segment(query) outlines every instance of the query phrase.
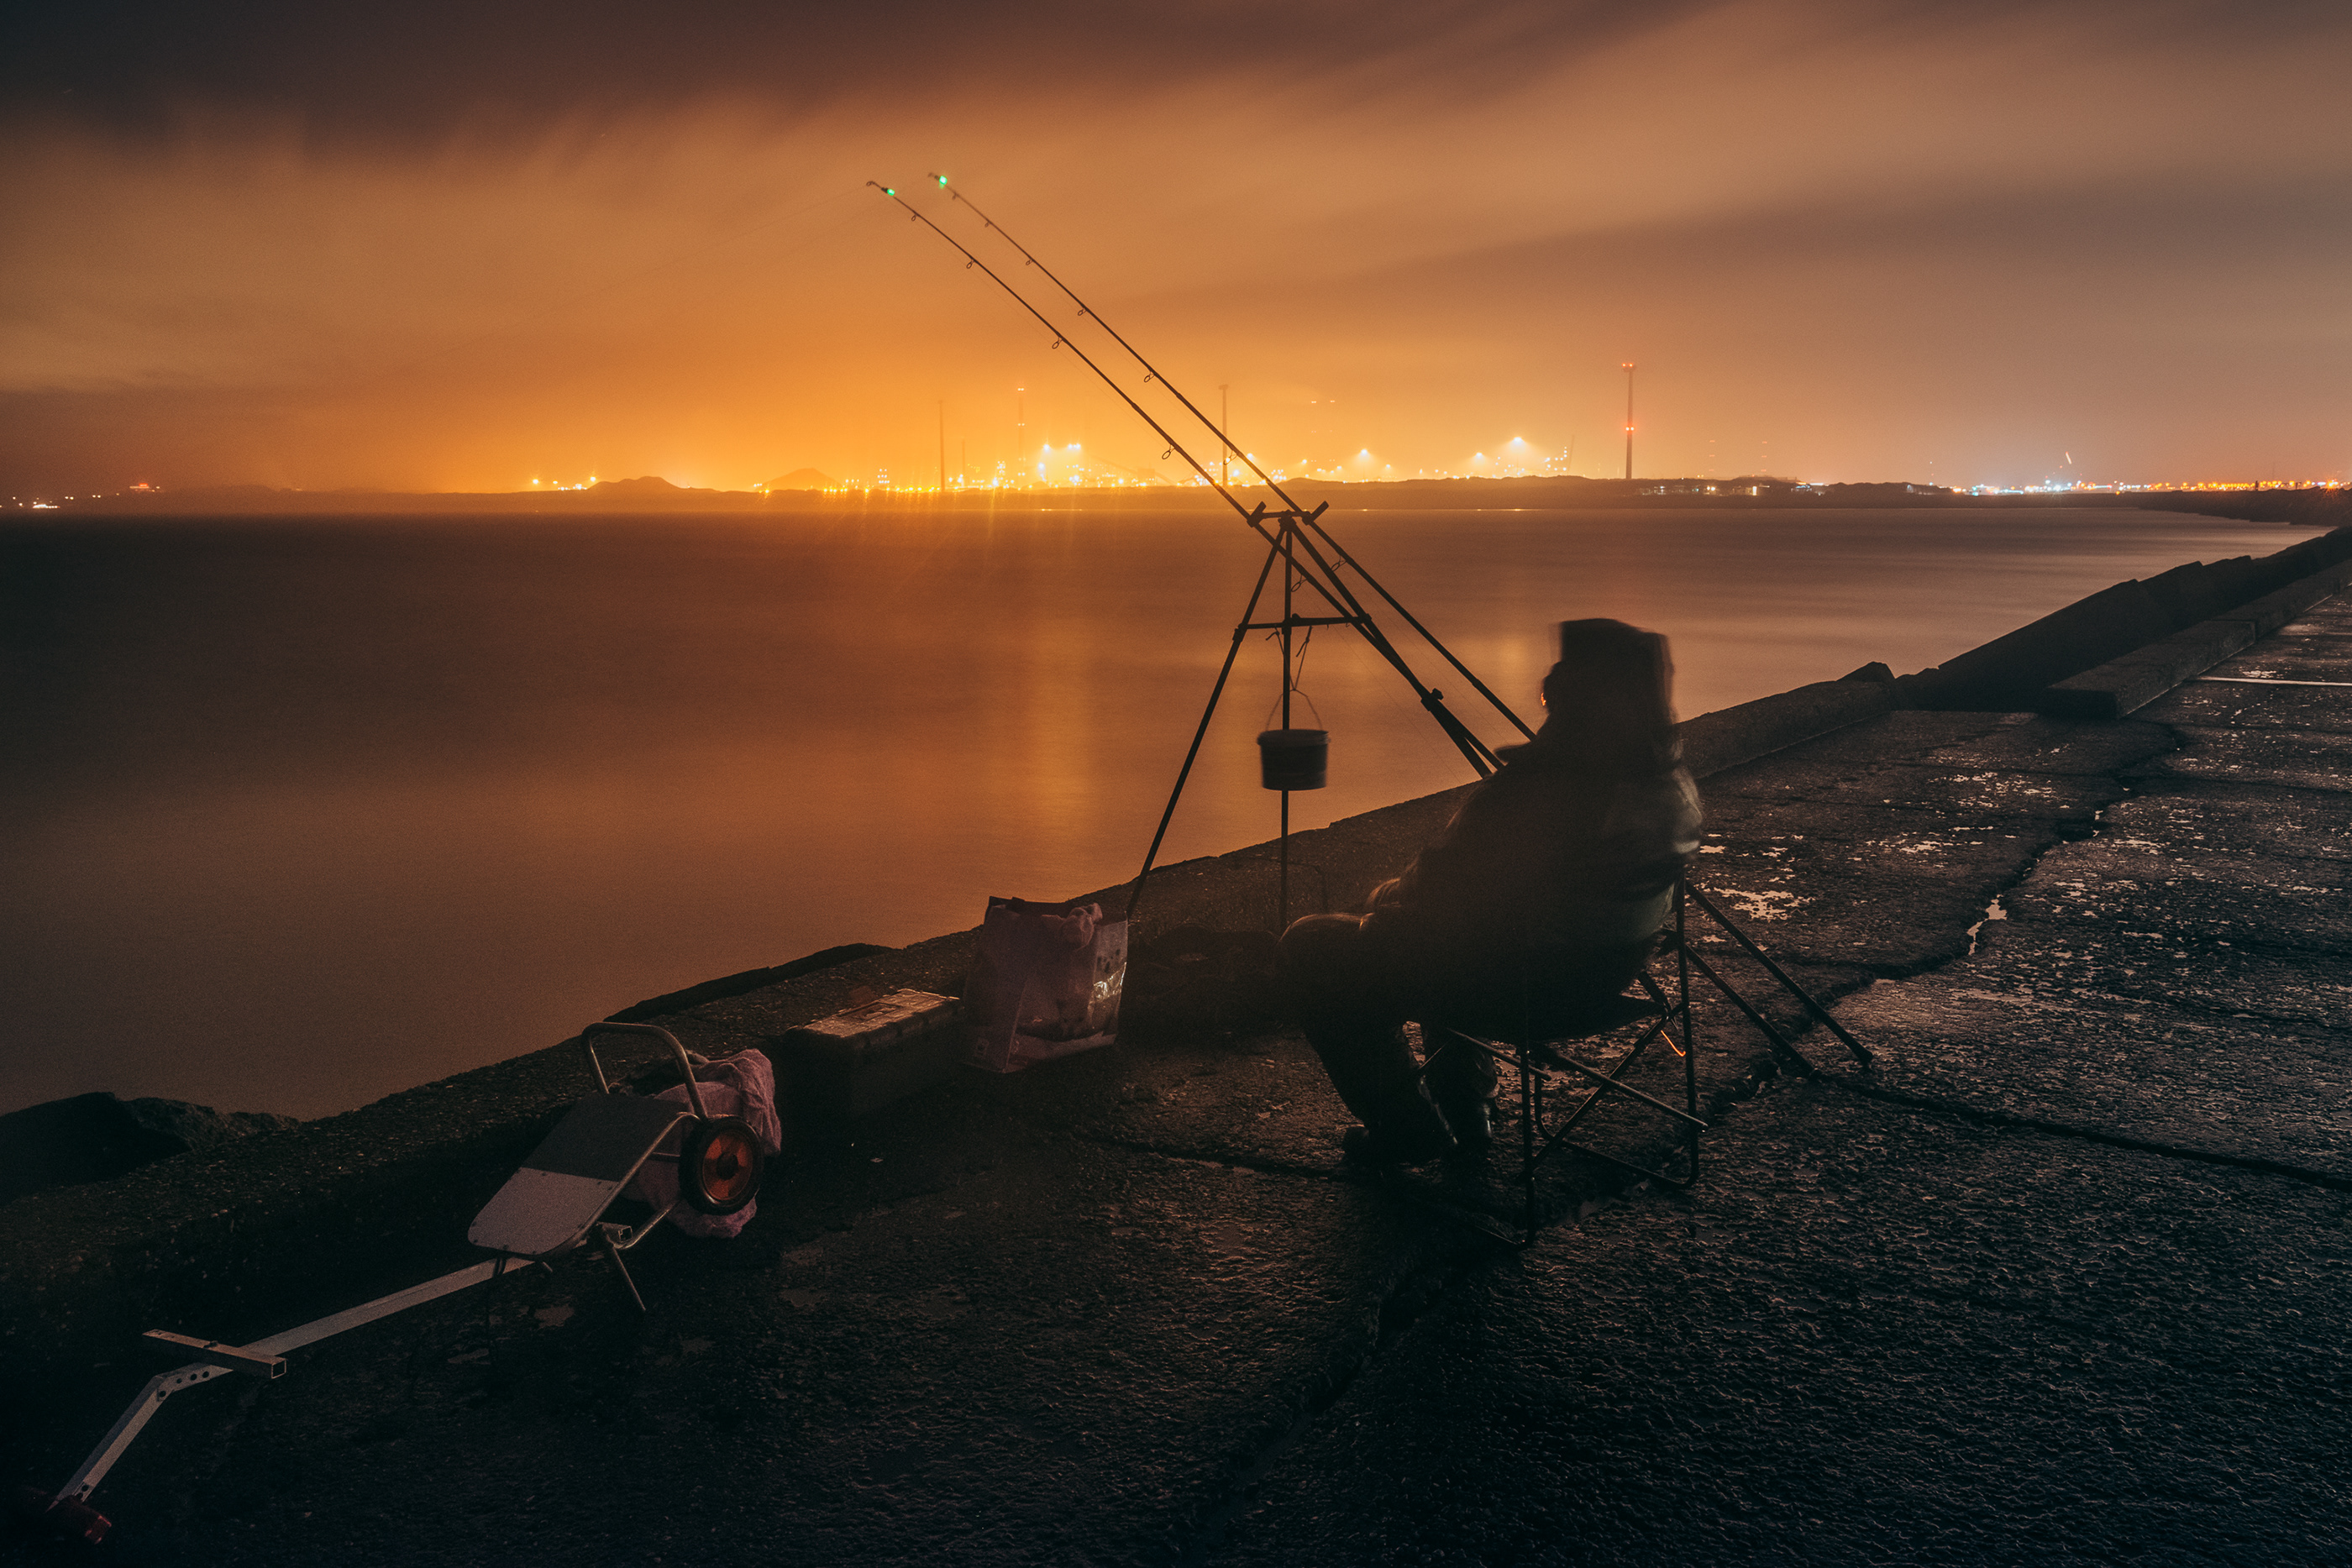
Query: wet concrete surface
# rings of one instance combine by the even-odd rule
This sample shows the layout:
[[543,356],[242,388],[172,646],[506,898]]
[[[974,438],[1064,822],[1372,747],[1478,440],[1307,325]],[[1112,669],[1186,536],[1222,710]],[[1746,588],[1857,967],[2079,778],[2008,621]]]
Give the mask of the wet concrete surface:
[[2342,1561],[2347,1368],[2339,1330],[2352,1303],[2345,1193],[1873,1103],[1822,1082],[1781,1081],[1743,1109],[1723,1165],[1688,1198],[1639,1195],[1462,1281],[1257,1484],[1255,1502],[1201,1559],[1211,1563],[2315,1563]]
[[[1998,714],[1892,713],[1710,778],[1704,881],[1880,1053],[1861,1073],[1817,1030],[1802,1042],[1827,1075],[1777,1074],[1761,1040],[1717,1002],[1704,1005],[1696,1070],[1713,1131],[1701,1183],[1676,1196],[1579,1156],[1546,1167],[1550,1227],[1524,1252],[1489,1234],[1515,1192],[1500,1155],[1384,1178],[1338,1158],[1345,1115],[1295,1034],[1198,1030],[946,1087],[794,1153],[735,1242],[659,1233],[630,1258],[652,1312],[640,1317],[604,1261],[581,1256],[300,1351],[285,1380],[214,1384],[169,1404],[93,1500],[121,1522],[104,1552],[126,1563],[978,1563],[2341,1562],[2352,1426],[2345,1354],[2352,1166],[2352,961],[2341,888],[2352,848],[2352,692],[2208,683],[2108,724]],[[169,1362],[131,1340],[115,1354],[18,1379],[0,1455],[14,1479],[59,1480],[145,1376]],[[695,1008],[679,1030],[715,1047],[815,1015],[863,974],[953,977],[963,951],[950,938],[795,990]],[[324,1258],[315,1281],[288,1273],[151,1325],[251,1338],[302,1318],[355,1275]],[[464,1261],[463,1207],[415,1216],[387,1189],[376,1263],[386,1288]],[[1323,876],[1344,904],[1442,821],[1445,801],[1410,803]],[[1186,911],[1239,913],[1267,903],[1273,867],[1214,862],[1177,868],[1169,894]],[[1595,1146],[1652,1161],[1675,1142],[1653,1113],[1593,1116]],[[2215,672],[2287,667],[2284,640],[2335,637],[2332,604]],[[453,1158],[445,1200],[494,1186],[514,1155],[500,1145]],[[1654,1048],[1630,1081],[1678,1092],[1682,1064]],[[58,1557],[15,1541],[0,1562]]]

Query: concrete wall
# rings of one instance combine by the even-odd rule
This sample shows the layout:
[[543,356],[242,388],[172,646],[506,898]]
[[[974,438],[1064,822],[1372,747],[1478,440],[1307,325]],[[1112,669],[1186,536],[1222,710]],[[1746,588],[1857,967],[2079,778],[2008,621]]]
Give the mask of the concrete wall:
[[[1931,669],[1898,678],[1901,704],[1927,710],[2027,711],[2047,706],[2046,692],[2063,681],[2199,625],[2225,610],[2284,589],[2352,559],[2352,528],[2340,528],[2264,557],[2183,565],[2145,581],[2135,580],[2109,587]],[[2069,698],[2059,698],[2053,711],[2076,713]]]

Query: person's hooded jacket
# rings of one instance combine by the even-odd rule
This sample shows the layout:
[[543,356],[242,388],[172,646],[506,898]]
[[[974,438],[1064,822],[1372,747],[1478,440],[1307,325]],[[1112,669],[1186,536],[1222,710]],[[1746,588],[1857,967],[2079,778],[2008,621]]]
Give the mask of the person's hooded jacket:
[[1500,752],[1502,767],[1477,787],[1440,837],[1423,851],[1403,876],[1376,891],[1367,929],[1401,960],[1425,971],[1474,972],[1533,955],[1549,970],[1612,972],[1640,958],[1669,916],[1675,877],[1698,843],[1699,807],[1694,784],[1681,763],[1671,702],[1671,668],[1665,638],[1608,619],[1563,623],[1561,657],[1543,683],[1547,718],[1532,741]]

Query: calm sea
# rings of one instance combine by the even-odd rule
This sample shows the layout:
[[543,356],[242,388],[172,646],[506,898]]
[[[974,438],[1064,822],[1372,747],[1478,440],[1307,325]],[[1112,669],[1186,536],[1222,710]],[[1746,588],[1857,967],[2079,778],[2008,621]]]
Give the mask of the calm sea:
[[[988,894],[1064,897],[1134,873],[1263,555],[1234,522],[1203,515],[842,515],[766,518],[466,518],[62,523],[0,528],[0,877],[1,1111],[95,1088],[315,1117],[550,1042],[644,997],[849,940],[899,944],[975,924]],[[1900,672],[1929,665],[2097,588],[2181,562],[2280,549],[2301,532],[2163,513],[1337,511],[1340,538],[1506,699],[1530,712],[1555,621],[1610,614],[1672,635],[1687,716],[1885,661]],[[1345,633],[1312,643],[1301,687],[1333,737],[1329,789],[1293,799],[1302,828],[1465,781],[1470,774],[1391,673]],[[1272,837],[1276,800],[1256,788],[1254,740],[1279,690],[1275,653],[1252,641],[1183,802],[1162,863]],[[1433,655],[1416,662],[1432,683],[1467,697]],[[1509,735],[1498,719],[1455,703],[1492,741]]]

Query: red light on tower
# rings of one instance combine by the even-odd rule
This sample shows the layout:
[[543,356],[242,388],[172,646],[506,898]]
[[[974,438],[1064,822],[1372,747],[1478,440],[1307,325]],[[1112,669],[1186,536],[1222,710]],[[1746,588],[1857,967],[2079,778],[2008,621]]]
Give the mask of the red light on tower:
[[1624,477],[1629,481],[1633,477],[1633,375],[1636,366],[1633,361],[1621,363],[1621,368],[1627,375],[1627,395],[1625,434],[1625,464]]

